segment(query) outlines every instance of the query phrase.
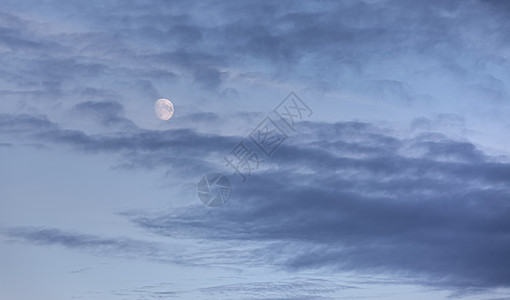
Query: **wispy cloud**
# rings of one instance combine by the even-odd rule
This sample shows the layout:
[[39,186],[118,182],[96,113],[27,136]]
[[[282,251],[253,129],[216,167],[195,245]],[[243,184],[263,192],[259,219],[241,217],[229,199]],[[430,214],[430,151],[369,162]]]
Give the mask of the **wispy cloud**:
[[58,229],[52,228],[20,227],[2,229],[2,234],[10,241],[25,242],[40,245],[59,245],[71,249],[90,252],[95,254],[102,255],[116,256],[128,258],[136,258],[143,259],[152,258],[156,259],[162,252],[161,246],[156,243],[147,242],[128,238],[107,238],[94,235],[78,233],[79,232],[63,231]]
[[240,296],[244,299],[273,299],[290,300],[313,299],[337,299],[339,293],[351,289],[358,289],[356,285],[343,284],[337,281],[332,280],[308,278],[304,277],[296,277],[281,281],[270,281],[246,282],[224,285],[212,285],[208,287],[193,289],[186,289],[169,283],[152,286],[147,286],[136,288],[132,290],[119,291],[119,293],[126,295],[133,295],[150,299],[158,299],[162,297],[172,297],[202,299],[209,299],[212,297],[218,297],[222,299],[239,299]]

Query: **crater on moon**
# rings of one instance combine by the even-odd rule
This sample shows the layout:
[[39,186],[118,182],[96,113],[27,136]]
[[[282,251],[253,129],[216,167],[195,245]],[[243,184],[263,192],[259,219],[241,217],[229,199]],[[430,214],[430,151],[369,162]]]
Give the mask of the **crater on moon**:
[[155,102],[154,109],[157,117],[162,120],[167,120],[171,118],[174,112],[174,107],[172,103],[172,102],[167,99],[160,99]]

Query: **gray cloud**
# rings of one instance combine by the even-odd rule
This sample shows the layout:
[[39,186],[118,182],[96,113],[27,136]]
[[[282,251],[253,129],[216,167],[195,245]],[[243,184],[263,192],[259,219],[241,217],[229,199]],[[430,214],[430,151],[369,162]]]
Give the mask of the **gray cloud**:
[[507,216],[510,211],[510,190],[507,184],[510,180],[510,166],[484,154],[471,143],[450,140],[437,134],[429,134],[410,139],[401,139],[385,134],[378,128],[365,123],[308,124],[305,131],[312,131],[309,136],[295,137],[299,142],[284,144],[271,160],[275,167],[251,177],[248,183],[234,188],[235,198],[225,207],[211,211],[194,207],[169,214],[154,215],[138,214],[127,214],[137,225],[162,235],[194,237],[203,239],[245,242],[275,243],[251,254],[255,257],[262,255],[266,262],[289,270],[304,269],[327,269],[331,272],[348,271],[359,271],[371,274],[397,274],[402,280],[453,288],[484,288],[510,285],[508,269],[503,267],[509,258],[510,241],[507,237],[510,227]]
[[[183,171],[182,176],[187,176],[190,168],[204,173],[211,169],[214,163],[204,160],[204,156],[226,152],[237,142],[238,138],[232,137],[199,133],[191,129],[151,130],[138,128],[129,120],[118,115],[122,110],[122,106],[115,102],[85,102],[75,106],[76,110],[91,114],[107,125],[123,125],[122,130],[113,132],[109,134],[98,134],[92,135],[79,130],[71,130],[62,128],[42,115],[18,115],[0,114],[0,136],[4,136],[15,141],[35,141],[48,145],[61,145],[77,151],[88,153],[110,153],[122,157],[121,167],[130,168],[167,168],[173,172],[179,172]],[[195,113],[184,117],[182,121],[193,120],[197,117]],[[208,113],[209,118],[213,121],[217,118]]]
[[222,77],[224,77],[224,72],[220,72],[218,69],[207,67],[203,67],[201,68],[197,68],[194,73],[193,75],[195,82],[196,82],[205,87],[214,89],[218,87],[222,81]]
[[11,134],[28,133],[32,133],[42,131],[54,130],[58,128],[58,125],[50,121],[46,116],[38,115],[32,115],[24,114],[18,115],[0,114],[0,126],[2,133]]
[[160,245],[153,243],[125,238],[106,238],[93,235],[70,232],[66,232],[58,229],[50,228],[19,227],[7,228],[2,230],[3,235],[13,241],[19,241],[42,245],[59,245],[68,248],[81,250],[91,252],[102,255],[109,255],[133,258],[155,258],[161,255],[162,250]]
[[97,118],[100,123],[105,126],[108,127],[112,126],[127,130],[134,129],[137,127],[132,121],[128,119],[123,117],[122,114],[124,109],[122,105],[116,101],[87,101],[75,105],[75,109],[78,114],[88,117]]
[[[507,27],[504,16],[494,12],[503,5],[500,1],[429,1],[425,2],[393,0],[389,1],[348,1],[303,3],[292,1],[245,3],[225,1],[202,5],[198,2],[160,3],[145,5],[135,2],[111,2],[107,5],[94,2],[86,8],[81,5],[58,1],[53,2],[60,7],[54,18],[66,18],[71,15],[77,23],[89,28],[91,32],[70,32],[66,34],[43,34],[34,24],[11,13],[4,12],[9,25],[0,31],[4,44],[11,48],[24,47],[37,54],[25,59],[12,53],[8,56],[16,60],[6,61],[2,72],[14,83],[38,86],[49,78],[61,93],[62,83],[75,79],[100,77],[106,74],[126,80],[125,89],[141,89],[129,83],[139,82],[142,76],[158,81],[188,77],[199,86],[211,91],[216,91],[235,76],[228,69],[250,72],[256,69],[269,78],[288,81],[305,80],[307,86],[320,87],[327,90],[349,89],[388,101],[409,101],[433,95],[436,91],[419,91],[416,86],[419,80],[435,80],[434,69],[462,80],[471,75],[472,80],[455,81],[457,85],[476,91],[478,99],[488,97],[502,101],[507,94],[502,74],[495,68],[508,63],[502,52],[509,43],[500,29],[496,31],[485,21],[489,16],[503,29]],[[476,28],[491,32],[496,44],[489,41],[495,50],[482,52],[468,49],[478,49],[469,33]],[[498,64],[467,64],[456,56],[457,49],[466,49],[467,60],[484,62],[498,60]],[[214,14],[219,18],[205,18],[202,12]],[[408,63],[417,67],[408,73],[405,67]],[[40,3],[31,1],[33,9],[40,7]],[[12,3],[6,7],[17,7]],[[349,84],[338,85],[339,81]],[[386,69],[391,72],[379,72]]]
[[[104,152],[118,155],[122,168],[168,168],[189,182],[218,166],[204,155],[221,156],[239,141],[238,137],[202,134],[192,129],[152,130],[142,129],[123,116],[117,91],[155,98],[160,96],[161,83],[174,83],[183,78],[207,91],[223,92],[222,96],[237,98],[241,89],[228,81],[257,75],[278,83],[296,80],[305,88],[314,87],[327,91],[352,90],[386,102],[431,99],[443,90],[466,90],[469,96],[502,104],[507,103],[508,50],[508,4],[503,1],[344,1],[330,2],[260,1],[256,3],[224,1],[207,4],[192,1],[143,3],[138,1],[88,2],[51,1],[58,8],[38,23],[21,15],[30,16],[25,10],[46,11],[47,2],[27,1],[21,9],[17,1],[7,0],[0,15],[2,100],[37,103],[67,101],[72,108],[114,132],[96,134],[64,128],[44,115],[0,115],[0,134],[8,139],[1,146],[32,142],[64,147],[88,153]],[[141,227],[164,236],[182,236],[236,244],[227,254],[216,251],[205,260],[211,265],[217,260],[229,263],[230,257],[261,262],[293,271],[303,269],[393,274],[403,279],[430,285],[461,288],[509,287],[509,254],[510,165],[486,154],[468,140],[455,140],[434,132],[439,128],[428,118],[413,122],[414,138],[393,137],[386,129],[362,122],[302,123],[302,134],[285,143],[275,154],[268,171],[255,172],[246,185],[236,187],[234,197],[227,206],[213,211],[197,206],[162,215],[131,213],[125,215]],[[142,253],[136,241],[111,239],[47,229],[24,228],[8,231],[9,237],[41,244],[57,244],[72,248],[120,250]],[[182,118],[204,122],[218,122],[215,114],[197,113]],[[76,27],[56,30],[47,23],[71,20]],[[258,249],[240,253],[240,243],[260,244]],[[446,117],[441,122],[455,126],[461,121]],[[73,103],[73,95],[81,95],[80,103]]]
[[[332,272],[352,270],[372,274],[398,274],[402,280],[409,278],[424,284],[455,288],[485,288],[510,285],[506,264],[510,247],[509,233],[510,165],[486,154],[468,141],[458,141],[430,131],[405,139],[388,134],[386,129],[362,122],[324,123],[305,122],[299,124],[302,133],[283,144],[274,155],[271,169],[254,173],[247,184],[235,187],[235,198],[226,206],[213,211],[193,206],[169,214],[153,215],[141,213],[124,214],[141,227],[164,236],[197,238],[221,241],[260,243],[259,249],[231,255],[248,262],[256,258],[288,270],[325,268]],[[62,144],[81,151],[119,153],[126,166],[155,168],[164,165],[179,172],[180,178],[193,180],[217,166],[204,158],[210,153],[224,154],[239,138],[199,134],[189,129],[159,131],[139,129],[127,132],[91,136],[81,131],[63,129],[42,116],[14,115],[0,115],[2,134],[24,135],[48,144]],[[83,103],[80,108],[115,113],[122,109],[116,103]],[[104,242],[70,238],[63,235],[57,235],[55,242],[87,246]],[[218,256],[211,261],[229,261],[222,254],[215,252]]]

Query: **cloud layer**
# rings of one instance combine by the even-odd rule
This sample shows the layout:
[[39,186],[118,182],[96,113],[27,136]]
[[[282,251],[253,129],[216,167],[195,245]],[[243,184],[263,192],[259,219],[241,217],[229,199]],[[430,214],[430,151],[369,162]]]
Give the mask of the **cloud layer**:
[[510,248],[508,215],[510,207],[509,196],[510,165],[486,155],[469,142],[452,140],[438,134],[424,134],[408,139],[404,139],[385,134],[383,130],[366,123],[349,123],[323,124],[309,123],[303,126],[308,135],[296,137],[294,144],[281,146],[272,161],[273,165],[269,170],[257,173],[245,184],[234,189],[235,200],[222,209],[212,210],[194,207],[178,212],[159,215],[130,215],[133,221],[147,230],[166,236],[196,237],[214,240],[271,243],[252,253],[253,257],[262,255],[266,262],[288,269],[323,269],[329,272],[358,271],[373,274],[394,274],[404,281],[412,279],[427,284],[463,288],[508,286],[510,277],[506,265]]
[[[234,197],[226,206],[215,210],[196,205],[166,214],[125,213],[127,217],[143,228],[163,236],[180,237],[260,245],[243,258],[247,263],[261,257],[266,264],[273,264],[285,269],[323,269],[329,272],[355,271],[371,274],[395,274],[404,281],[411,279],[425,284],[452,287],[488,288],[509,285],[510,272],[505,267],[510,249],[509,230],[510,164],[488,155],[468,141],[454,140],[438,133],[424,132],[408,138],[398,137],[375,125],[361,122],[341,122],[333,124],[312,122],[299,123],[300,133],[287,141],[277,150],[267,168],[254,172],[247,183],[234,185]],[[211,153],[221,154],[226,145],[233,145],[239,137],[202,135],[190,130],[145,130],[136,128],[131,131],[91,136],[79,131],[64,129],[43,117],[1,115],[3,134],[15,134],[35,139],[48,145],[60,145],[87,152],[104,152],[119,156],[123,164],[133,167],[153,168],[164,166],[175,170],[190,183],[220,165],[211,160]],[[39,239],[48,233],[44,231],[21,237]],[[90,109],[99,105],[86,103],[78,107]],[[64,237],[52,242],[72,241]],[[225,261],[219,253],[216,260]],[[107,109],[117,105],[106,104]],[[229,172],[228,168],[219,171]]]
[[[198,201],[168,212],[126,211],[120,215],[160,240],[184,240],[201,245],[176,257],[163,245],[133,239],[97,236],[50,227],[21,227],[8,223],[2,233],[7,239],[41,245],[58,245],[99,255],[139,258],[163,263],[239,268],[261,265],[270,269],[293,272],[308,271],[335,276],[346,273],[388,276],[398,282],[461,290],[510,288],[510,158],[491,154],[487,149],[506,147],[510,108],[507,83],[510,79],[509,3],[497,0],[439,1],[370,0],[360,1],[259,1],[255,2],[223,1],[90,1],[86,2],[5,0],[0,11],[0,150],[8,152],[25,145],[77,152],[84,155],[107,154],[112,166],[138,172],[164,170],[177,190],[195,186],[201,176],[212,171],[233,174],[222,158],[245,137],[241,132],[262,120],[259,112],[271,108],[277,93],[306,93],[318,119],[300,123],[296,132],[243,184],[232,174],[234,188],[231,200],[218,210],[205,207]],[[311,279],[295,278],[288,281],[221,284],[204,289],[146,288],[139,294],[144,297],[210,295],[226,298],[229,293],[261,294],[260,298],[308,299],[321,290],[324,298],[343,289],[355,288]],[[175,98],[176,113],[171,123],[151,123],[153,100],[169,95]],[[375,120],[411,124],[403,131]],[[33,170],[48,177],[48,170]],[[467,138],[478,134],[478,141]]]

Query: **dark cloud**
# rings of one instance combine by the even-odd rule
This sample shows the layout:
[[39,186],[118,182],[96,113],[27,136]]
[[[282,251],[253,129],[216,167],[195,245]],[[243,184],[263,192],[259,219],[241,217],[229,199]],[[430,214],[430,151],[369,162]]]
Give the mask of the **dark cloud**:
[[194,80],[195,82],[204,87],[212,89],[216,89],[220,85],[222,81],[222,77],[224,77],[226,73],[222,72],[221,73],[218,69],[207,67],[202,67],[196,69],[193,74]]
[[[281,146],[272,159],[274,167],[250,177],[246,184],[235,186],[233,199],[224,207],[214,210],[197,207],[162,215],[127,214],[137,225],[162,235],[190,237],[222,241],[237,241],[241,243],[259,243],[264,250],[253,252],[253,256],[263,257],[266,263],[292,270],[301,269],[326,269],[330,272],[353,271],[375,274],[394,274],[404,281],[453,288],[484,288],[509,285],[510,272],[504,266],[509,262],[510,240],[510,222],[507,217],[510,212],[510,166],[484,154],[471,143],[451,140],[436,134],[426,134],[410,139],[402,139],[382,133],[381,129],[365,123],[348,123],[326,124],[307,123],[302,129],[310,135],[297,136],[294,140]],[[266,242],[274,244],[263,247]]]
[[197,113],[192,113],[184,116],[182,117],[176,117],[176,119],[180,119],[184,120],[189,121],[194,124],[199,123],[213,123],[217,124],[221,122],[219,116],[213,113],[209,112],[195,112]]
[[103,125],[108,127],[112,126],[127,130],[134,129],[138,127],[130,120],[123,117],[122,114],[124,109],[122,105],[116,101],[100,101],[96,102],[92,101],[87,101],[75,105],[75,109],[78,114],[82,117],[87,118],[96,118]]
[[[199,133],[191,129],[149,130],[136,127],[130,120],[123,118],[118,115],[122,110],[122,106],[116,102],[85,102],[77,105],[75,109],[96,118],[108,125],[123,125],[122,130],[106,134],[91,135],[79,130],[71,130],[62,128],[43,115],[18,115],[0,114],[0,136],[8,137],[14,141],[36,141],[49,145],[61,145],[77,151],[88,153],[98,153],[107,152],[124,158],[119,166],[131,168],[167,168],[173,172],[182,172],[181,177],[191,175],[187,170],[194,169],[195,171],[208,172],[214,163],[209,162],[204,160],[207,155],[222,154],[235,144],[238,139],[234,137],[223,136]],[[182,117],[183,121],[193,121],[197,116],[194,114]],[[204,114],[212,121],[218,118],[212,114]]]

